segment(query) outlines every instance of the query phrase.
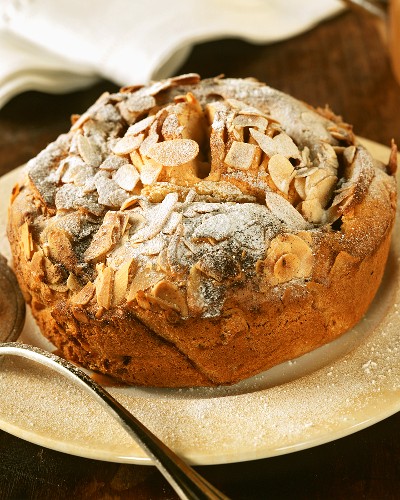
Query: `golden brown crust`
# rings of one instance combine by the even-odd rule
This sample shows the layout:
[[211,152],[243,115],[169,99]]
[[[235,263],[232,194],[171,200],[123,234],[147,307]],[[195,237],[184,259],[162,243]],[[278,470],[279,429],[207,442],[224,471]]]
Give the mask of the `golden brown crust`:
[[[62,136],[31,162],[25,181],[15,191],[10,209],[8,232],[19,282],[43,333],[72,361],[132,384],[169,387],[231,384],[332,341],[355,324],[366,311],[381,281],[389,248],[396,203],[395,181],[355,140],[350,127],[326,111],[319,112],[260,83],[248,80],[216,79],[199,82],[194,74],[103,97],[87,113],[76,119],[69,134]],[[389,172],[395,172],[391,155]]]

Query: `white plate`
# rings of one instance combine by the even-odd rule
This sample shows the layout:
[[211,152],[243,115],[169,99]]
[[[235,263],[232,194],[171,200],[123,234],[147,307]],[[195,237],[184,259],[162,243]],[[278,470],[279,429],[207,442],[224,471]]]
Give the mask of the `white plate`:
[[[345,436],[375,423],[400,410],[400,321],[398,307],[400,303],[399,268],[400,255],[399,240],[399,226],[397,222],[386,273],[378,294],[366,316],[356,327],[334,342],[292,362],[285,363],[258,376],[229,388],[165,390],[138,388],[111,388],[110,392],[167,444],[193,464],[210,464],[234,462],[269,457],[311,447]],[[129,435],[90,397],[57,374],[32,362],[14,357],[3,357],[0,371],[0,428],[14,435],[49,448],[84,457],[124,463],[151,463]],[[40,335],[30,315],[20,340],[43,347],[53,349]],[[9,254],[5,233],[6,200],[1,207],[0,222],[0,251]],[[21,172],[16,170],[0,179],[0,191],[3,195],[9,191]],[[388,148],[369,142],[370,149],[376,157],[388,160]]]

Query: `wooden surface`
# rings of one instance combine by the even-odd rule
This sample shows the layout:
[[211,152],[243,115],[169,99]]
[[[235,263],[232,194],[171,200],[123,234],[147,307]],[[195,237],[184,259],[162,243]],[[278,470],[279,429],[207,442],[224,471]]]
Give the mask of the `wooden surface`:
[[[353,125],[357,134],[388,145],[392,137],[400,144],[400,88],[392,76],[385,46],[382,42],[377,25],[371,18],[345,13],[296,38],[275,44],[254,46],[237,40],[225,40],[203,44],[195,48],[180,72],[196,71],[204,77],[222,74],[239,77],[253,76],[316,106],[329,106]],[[199,472],[233,499],[295,498],[302,499],[400,499],[400,412],[390,418],[367,429],[335,442],[304,451],[274,458],[236,464],[199,467]],[[69,456],[31,444],[0,431],[0,499],[62,499],[66,498],[99,499],[176,499],[176,495],[154,467],[113,464]],[[69,126],[69,115],[84,111],[102,91],[117,89],[112,83],[102,82],[93,88],[67,95],[55,96],[31,92],[18,96],[0,111],[0,174],[4,174],[31,158]]]

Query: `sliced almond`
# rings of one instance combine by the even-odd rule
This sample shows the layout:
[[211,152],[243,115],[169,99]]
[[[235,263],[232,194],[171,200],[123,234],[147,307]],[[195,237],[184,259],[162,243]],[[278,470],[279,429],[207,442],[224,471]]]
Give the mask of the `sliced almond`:
[[337,183],[337,176],[328,176],[323,179],[310,189],[309,188],[306,198],[306,200],[317,198],[322,207],[325,207],[332,196],[335,187]]
[[118,169],[113,176],[113,180],[118,184],[118,186],[127,191],[133,191],[139,180],[140,176],[138,172],[134,166],[127,163],[118,168]]
[[336,151],[332,145],[326,142],[322,142],[320,145],[320,151],[318,154],[318,158],[320,163],[319,167],[329,171],[332,175],[336,175],[337,171],[339,167],[339,164]]
[[278,189],[283,193],[288,194],[290,184],[295,174],[294,168],[288,159],[280,154],[274,154],[270,159],[268,163],[268,170],[272,180]]
[[162,171],[163,167],[162,165],[148,158],[144,163],[140,171],[140,180],[144,186],[152,185],[156,182],[160,175]]
[[152,146],[147,153],[148,156],[157,162],[165,166],[178,166],[187,163],[195,158],[199,152],[199,146],[197,142],[191,139],[175,139],[158,143]]
[[135,113],[148,111],[156,105],[156,101],[154,97],[150,95],[143,95],[143,93],[137,92],[131,95],[125,102],[126,108],[131,112]]
[[112,300],[113,307],[118,305],[125,299],[126,295],[128,284],[134,273],[136,271],[137,265],[134,259],[131,258],[120,266],[115,273],[114,277],[113,290],[113,302]]
[[82,323],[89,323],[90,321],[90,319],[87,314],[85,310],[73,308],[72,313],[75,319],[78,321]]
[[158,143],[159,138],[159,134],[154,130],[150,130],[150,131],[149,135],[145,138],[139,149],[140,154],[143,156],[149,156],[149,152],[152,148],[154,146]]
[[60,293],[64,293],[68,291],[68,286],[64,283],[57,283],[55,284],[48,284],[48,287],[52,290]]
[[153,210],[151,219],[148,224],[135,233],[132,238],[132,242],[139,243],[150,239],[154,237],[161,231],[168,220],[170,216],[173,211],[175,206],[178,201],[178,193],[168,193],[162,202],[162,203],[155,207]]
[[111,307],[112,301],[112,295],[114,274],[114,270],[110,267],[105,267],[101,269],[95,282],[96,292],[96,299],[99,306],[107,310]]
[[154,270],[146,268],[143,268],[138,271],[134,277],[128,293],[126,298],[128,303],[130,303],[135,300],[139,291],[145,291],[152,287],[158,282],[164,278],[164,274]]
[[306,198],[305,185],[305,177],[296,177],[294,180],[294,187],[300,198],[304,200]]
[[90,139],[83,135],[79,133],[77,140],[77,145],[79,153],[83,160],[90,166],[94,167],[98,167],[102,162],[101,155],[98,148]]
[[155,115],[151,115],[135,123],[129,127],[125,135],[126,136],[135,135],[139,134],[147,129],[152,125],[156,118]]
[[257,150],[257,146],[252,144],[245,143],[236,141],[233,141],[231,146],[225,158],[225,163],[233,168],[243,170],[247,170],[251,167],[256,156]]
[[177,286],[171,282],[167,280],[162,280],[152,287],[151,292],[155,297],[160,299],[168,304],[170,304],[172,308],[176,310],[185,318],[188,314],[188,309],[186,301],[185,296],[181,290]]
[[192,314],[198,315],[203,313],[206,307],[205,302],[201,294],[201,287],[203,279],[201,271],[194,266],[190,270],[188,279],[187,284],[187,302],[189,310]]
[[273,192],[266,192],[266,204],[267,206],[275,217],[285,223],[290,229],[299,230],[305,229],[309,228],[309,224],[297,210],[284,198],[278,194]]
[[90,301],[94,295],[96,290],[95,286],[92,282],[88,282],[78,293],[73,296],[72,295],[71,301],[73,304],[80,305],[87,305]]
[[268,121],[265,117],[256,115],[244,114],[239,114],[233,119],[232,125],[237,128],[251,127],[255,128],[264,133],[268,125]]
[[311,248],[306,241],[303,232],[301,237],[297,235],[288,233],[284,233],[279,235],[272,240],[268,249],[265,261],[264,273],[268,276],[272,284],[277,284],[285,282],[295,278],[305,278],[311,275],[314,260]]
[[97,262],[105,257],[106,253],[110,251],[117,243],[121,238],[126,228],[130,216],[126,213],[121,211],[120,212],[108,211],[103,220],[102,224],[92,240],[84,255],[85,260],[88,262]]
[[357,150],[356,146],[352,145],[344,149],[343,153],[343,157],[344,157],[347,163],[347,164],[351,164],[354,160]]
[[112,152],[117,155],[126,155],[138,149],[141,145],[144,139],[144,134],[138,135],[127,135],[117,141],[111,148]]
[[305,219],[312,223],[317,224],[323,222],[325,217],[325,212],[318,198],[311,198],[313,199],[308,199],[302,202],[299,207]]
[[43,267],[45,275],[44,278],[47,284],[52,285],[59,284],[64,281],[64,274],[62,271],[61,266],[53,264],[48,257],[43,257]]
[[312,189],[320,182],[327,177],[329,177],[331,174],[328,170],[320,168],[319,168],[306,177],[306,182],[305,186],[306,196],[308,197],[311,189]]
[[139,196],[135,195],[125,200],[120,209],[121,211],[125,210],[130,209],[135,206],[138,205],[140,199]]
[[25,257],[27,260],[31,260],[34,250],[32,235],[30,231],[28,222],[24,222],[20,228],[20,237],[23,250]]
[[182,139],[182,134],[184,127],[180,123],[178,117],[176,113],[170,113],[165,119],[163,123],[161,133],[165,140]]
[[77,258],[75,254],[71,240],[71,235],[67,232],[58,228],[48,230],[47,235],[47,242],[49,254],[53,261],[59,262],[61,264],[67,269],[74,272],[77,262]]
[[34,252],[32,257],[31,260],[31,273],[41,281],[43,281],[45,277],[44,260],[44,254],[43,252],[40,248],[38,251]]
[[82,287],[78,279],[74,273],[69,273],[66,284],[69,290],[70,290],[73,292],[78,292]]
[[290,137],[290,136],[282,132],[278,134],[272,138],[254,129],[250,129],[250,133],[257,143],[267,156],[271,157],[276,154],[280,154],[288,158],[291,157],[296,158],[300,158],[300,152],[294,142]]
[[300,260],[298,256],[294,254],[284,254],[276,261],[273,270],[276,283],[283,283],[288,281],[295,277],[300,266]]

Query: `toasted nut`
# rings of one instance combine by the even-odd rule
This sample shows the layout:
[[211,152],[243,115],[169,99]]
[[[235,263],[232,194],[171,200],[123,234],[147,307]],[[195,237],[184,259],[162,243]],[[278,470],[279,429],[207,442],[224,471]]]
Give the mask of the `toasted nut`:
[[144,138],[144,134],[141,134],[137,136],[127,135],[119,140],[111,149],[114,154],[119,155],[126,155],[138,149],[142,143]]
[[163,167],[162,165],[148,158],[144,163],[140,170],[140,179],[143,185],[145,186],[154,184],[157,180],[162,171]]
[[34,250],[32,235],[30,231],[28,222],[24,222],[20,228],[20,234],[21,242],[23,250],[25,257],[27,260],[31,260]]
[[99,268],[99,273],[97,278],[95,282],[96,292],[96,299],[99,306],[107,310],[111,307],[112,301],[112,294],[114,275],[114,270],[110,267]]
[[66,282],[68,289],[72,291],[73,292],[75,292],[79,291],[82,287],[74,273],[70,273],[67,279],[67,282]]
[[137,299],[138,292],[147,290],[153,286],[159,281],[163,279],[164,277],[163,273],[150,269],[146,268],[142,268],[137,272],[132,281],[128,294],[126,298],[128,303],[129,303]]
[[317,198],[311,198],[313,199],[302,201],[299,207],[305,219],[307,219],[309,222],[317,224],[323,221],[325,216],[325,212],[320,202]]
[[155,297],[162,300],[172,308],[176,310],[180,313],[182,317],[186,317],[188,314],[188,309],[185,297],[181,290],[174,284],[167,280],[162,280],[152,287],[151,294]]
[[72,311],[72,313],[76,320],[82,323],[89,323],[90,321],[90,319],[87,314],[86,311],[79,308],[73,308]]
[[264,268],[264,273],[272,284],[278,284],[283,283],[295,278],[305,278],[311,275],[313,264],[313,256],[311,248],[305,240],[304,232],[300,236],[288,233],[282,233],[272,240],[267,252]]
[[276,283],[283,283],[288,281],[297,275],[297,272],[300,266],[300,260],[298,256],[294,254],[284,254],[275,262],[274,267],[274,276]]
[[64,274],[62,270],[60,265],[56,265],[52,263],[50,259],[46,257],[43,257],[43,267],[45,276],[44,278],[47,284],[52,285],[60,284],[64,279]]
[[202,282],[202,273],[193,265],[189,273],[189,277],[187,283],[187,302],[190,312],[196,315],[200,314],[204,311],[206,306],[204,300],[201,295],[200,291]]
[[123,301],[126,296],[128,285],[135,271],[136,271],[137,265],[134,259],[130,259],[117,269],[114,276],[113,291],[113,301],[112,303],[114,307],[119,304]]
[[274,154],[270,159],[268,163],[268,170],[273,182],[280,191],[286,194],[288,194],[290,184],[295,174],[294,168],[290,162],[287,158],[280,154]]
[[165,166],[178,166],[189,162],[195,158],[199,152],[199,146],[197,142],[191,139],[175,139],[154,144],[147,153],[148,156],[157,162]]
[[92,240],[84,255],[86,261],[90,261],[97,262],[103,259],[108,251],[110,251],[117,243],[121,238],[126,229],[129,218],[128,213],[122,212],[108,211],[105,216],[102,224]]
[[74,304],[83,306],[88,304],[94,295],[96,290],[95,286],[92,282],[88,282],[80,291],[71,298],[71,302]]
[[77,140],[78,149],[79,153],[82,158],[88,165],[93,167],[97,167],[101,164],[102,160],[101,155],[96,145],[87,137],[83,135],[79,134]]
[[118,186],[127,191],[133,191],[138,182],[140,177],[138,172],[134,166],[130,164],[124,164],[117,170],[113,176],[113,180],[118,184]]
[[71,240],[73,235],[59,228],[51,228],[47,233],[47,242],[49,254],[52,260],[60,263],[67,269],[71,271],[75,271],[77,260],[77,258],[74,252]]
[[248,170],[252,166],[257,154],[257,146],[252,144],[245,143],[236,141],[233,141],[231,146],[225,158],[225,163],[231,167],[243,170]]
[[278,194],[273,192],[266,192],[266,205],[276,217],[287,225],[290,229],[297,230],[307,229],[310,225],[297,210],[284,198]]
[[337,183],[337,176],[329,176],[324,178],[319,182],[307,190],[307,180],[306,183],[306,190],[307,194],[306,196],[306,200],[310,200],[316,198],[319,202],[322,207],[325,207],[331,198],[335,187]]

